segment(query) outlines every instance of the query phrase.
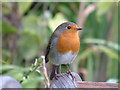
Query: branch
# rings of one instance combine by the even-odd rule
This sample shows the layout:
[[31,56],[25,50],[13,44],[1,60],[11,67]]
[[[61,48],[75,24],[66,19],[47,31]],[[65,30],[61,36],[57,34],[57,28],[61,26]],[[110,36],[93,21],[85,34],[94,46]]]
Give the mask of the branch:
[[38,70],[40,67],[43,60],[41,59],[43,58],[38,58],[40,59],[35,59],[35,60],[34,64],[32,64],[29,70],[27,70],[29,71],[24,73],[26,74],[24,74],[22,79],[20,81],[21,84],[25,79],[27,79],[32,72],[39,72],[37,73],[41,72]]
[[83,1],[82,3],[81,1],[80,6],[80,7],[78,15],[78,19],[77,24],[82,27],[83,27],[86,20],[89,14],[93,12],[96,8],[96,5],[94,4],[89,5],[88,7],[84,9],[85,6]]
[[47,88],[51,87],[50,86],[50,83],[49,78],[47,72],[47,70],[45,62],[45,56],[41,56],[41,57],[43,60],[43,62],[42,67],[44,76],[46,80]]

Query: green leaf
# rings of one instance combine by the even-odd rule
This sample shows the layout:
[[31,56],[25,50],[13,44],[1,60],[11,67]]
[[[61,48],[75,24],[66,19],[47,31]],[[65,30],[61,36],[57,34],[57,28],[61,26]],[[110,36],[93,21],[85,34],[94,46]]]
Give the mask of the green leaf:
[[28,15],[24,17],[23,17],[22,21],[24,29],[24,30],[28,30],[32,31],[37,32],[40,30],[40,26],[38,22],[39,20],[37,19],[41,19],[39,17],[34,14],[29,14],[31,15]]
[[114,2],[99,2],[98,5],[97,16],[100,16],[108,11],[111,7],[113,3]]
[[32,3],[33,2],[19,2],[18,4],[19,6],[19,10],[21,14],[24,14],[26,11],[27,10],[29,9]]
[[84,59],[88,57],[89,55],[93,53],[93,49],[91,48],[92,49],[88,49],[82,52],[81,53],[78,57],[78,60]]
[[53,32],[57,27],[55,26],[58,26],[62,23],[67,21],[64,16],[63,14],[59,13],[57,13],[55,17],[53,19],[49,19],[48,24],[48,25]]
[[29,60],[35,57],[35,55],[36,57],[38,53],[40,48],[40,42],[39,35],[37,33],[30,31],[26,30],[22,33],[22,37],[18,40],[18,45],[20,53],[20,57],[23,59]]
[[[17,80],[21,80],[19,79],[22,78],[24,72],[26,72],[30,69],[28,68],[24,68],[19,66],[11,65],[7,65],[9,64],[5,65],[1,65],[3,66],[1,67],[0,68],[1,71],[2,69],[3,75],[11,76],[17,79]],[[7,72],[6,73],[6,71],[7,71]]]
[[21,78],[22,78],[23,73],[22,75],[23,71],[19,71],[22,69],[15,69],[17,70],[13,69],[15,70],[10,70],[6,73],[2,75],[9,76],[13,77],[18,80]]
[[88,49],[87,49],[82,52],[78,55],[76,60],[74,61],[74,65],[77,65],[72,68],[72,69],[77,72],[78,72],[78,63],[80,63],[82,59],[85,59],[93,53],[93,49],[92,48]]
[[[94,45],[94,44],[97,45],[105,45],[106,44],[106,40],[100,39],[88,38],[90,39],[85,39],[84,38],[83,43]],[[120,46],[118,44],[111,41],[107,41],[107,46],[116,50],[120,50]]]
[[38,59],[38,63],[42,64],[43,62],[43,58],[41,57],[39,58]]
[[2,21],[0,19],[0,36],[2,33]]
[[8,64],[4,65],[1,67],[0,65],[0,70],[4,70],[3,71],[12,69],[16,70],[19,69],[17,70],[21,69],[20,72],[21,70],[24,71],[28,70],[28,68],[25,69],[25,68],[19,66],[11,65],[6,65]]
[[64,5],[59,5],[58,7],[60,11],[64,13],[65,15],[69,16],[74,13],[72,11],[69,5],[68,7],[66,4],[62,4]]
[[109,48],[105,46],[98,46],[99,49],[105,53],[111,58],[119,60],[118,59],[118,53]]
[[119,70],[118,65],[119,61],[114,59],[113,59],[109,61],[108,66],[108,71],[107,71],[109,76],[108,77],[114,78],[118,78],[119,73],[118,75],[118,68]]
[[25,80],[22,84],[23,87],[26,88],[34,88],[38,87],[37,84],[38,86],[41,81],[43,84],[44,78],[42,77],[33,77],[35,78],[31,77],[29,79]]
[[94,76],[93,71],[94,66],[94,62],[92,56],[90,55],[89,54],[88,58],[87,62],[88,60],[87,66],[88,74],[87,81],[92,81]]
[[6,21],[2,21],[2,30],[3,28],[2,32],[4,33],[11,34],[16,33],[17,29],[13,26],[7,22]]

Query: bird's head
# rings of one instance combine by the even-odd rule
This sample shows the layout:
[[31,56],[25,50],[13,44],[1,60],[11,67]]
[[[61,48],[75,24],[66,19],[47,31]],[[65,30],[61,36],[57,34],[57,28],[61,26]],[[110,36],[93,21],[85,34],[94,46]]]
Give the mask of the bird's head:
[[82,30],[82,28],[77,26],[78,25],[68,25],[66,28],[66,30],[73,30],[77,31]]
[[77,32],[83,29],[81,28],[83,27],[80,27],[76,24],[72,22],[65,22],[63,23],[56,28],[56,29],[59,33],[70,32],[74,32],[72,33]]

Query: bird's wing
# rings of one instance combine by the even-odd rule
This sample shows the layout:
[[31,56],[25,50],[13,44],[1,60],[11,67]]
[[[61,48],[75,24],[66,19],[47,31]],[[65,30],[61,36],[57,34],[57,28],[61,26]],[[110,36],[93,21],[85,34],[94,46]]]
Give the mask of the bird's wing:
[[47,64],[48,60],[49,62],[48,55],[52,46],[52,43],[53,39],[57,37],[56,33],[54,31],[50,38],[48,45],[46,49],[45,57],[45,61]]
[[62,24],[58,26],[53,33],[50,38],[48,45],[46,49],[45,60],[46,63],[49,61],[48,56],[50,50],[52,46],[52,43],[53,39],[54,39],[59,37],[59,33],[61,33],[63,31],[58,29],[59,28],[63,25]]
[[51,41],[52,35],[49,41],[48,45],[46,49],[45,56],[45,62],[47,63],[49,61],[48,56],[50,49],[51,45]]

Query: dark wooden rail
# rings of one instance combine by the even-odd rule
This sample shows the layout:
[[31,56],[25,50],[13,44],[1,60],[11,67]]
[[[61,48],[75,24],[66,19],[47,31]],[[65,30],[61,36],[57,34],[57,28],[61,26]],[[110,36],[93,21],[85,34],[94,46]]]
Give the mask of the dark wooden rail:
[[55,78],[49,83],[51,84],[50,87],[53,88],[85,88],[87,89],[90,88],[88,89],[93,88],[101,88],[102,90],[105,89],[109,88],[109,90],[118,90],[118,83],[113,83],[99,82],[88,82],[82,81],[78,74],[74,72],[72,72],[72,74],[74,77],[74,79],[72,78],[70,74],[63,73],[58,75],[59,76],[56,80]]

